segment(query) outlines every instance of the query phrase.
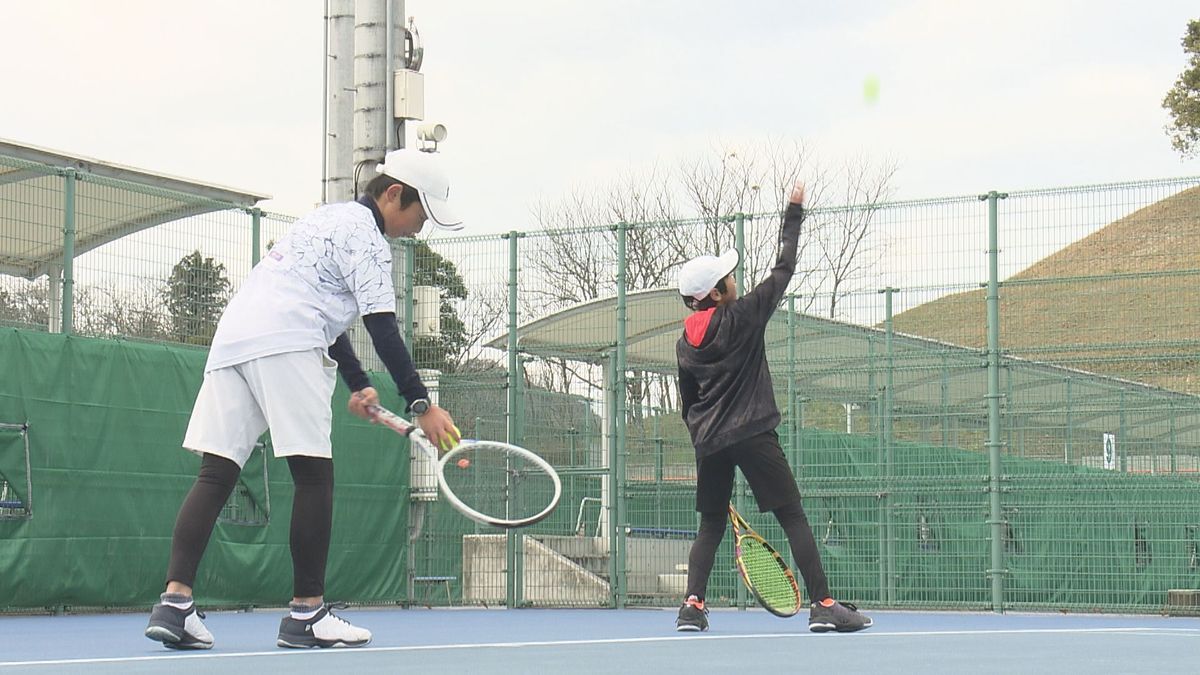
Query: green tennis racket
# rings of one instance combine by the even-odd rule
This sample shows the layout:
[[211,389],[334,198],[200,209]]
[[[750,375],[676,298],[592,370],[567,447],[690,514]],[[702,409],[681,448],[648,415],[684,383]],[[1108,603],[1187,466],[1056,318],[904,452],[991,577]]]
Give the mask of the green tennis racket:
[[788,565],[776,551],[760,536],[750,526],[730,503],[729,514],[735,537],[735,561],[744,583],[760,604],[771,613],[781,617],[789,617],[797,614],[801,606],[801,595],[795,578]]

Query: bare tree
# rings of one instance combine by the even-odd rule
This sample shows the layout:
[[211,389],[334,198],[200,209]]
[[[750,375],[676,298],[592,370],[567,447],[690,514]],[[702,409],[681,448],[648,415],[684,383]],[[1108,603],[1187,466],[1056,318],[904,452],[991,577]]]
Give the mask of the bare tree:
[[[72,326],[81,335],[171,340],[168,321],[161,300],[163,284],[160,280],[144,279],[131,288],[105,288],[81,285],[74,288]],[[36,282],[18,280],[0,286],[0,320],[29,326],[48,327],[50,312],[49,284],[44,279]]]
[[625,269],[627,290],[638,290],[669,285],[670,271],[679,263],[678,255],[688,249],[686,232],[668,225],[678,217],[668,178],[656,169],[646,176],[627,175],[597,192],[577,191],[562,202],[539,204],[534,210],[534,219],[543,232],[525,241],[532,254],[528,256],[539,282],[532,287],[530,296],[539,314],[615,293],[619,268],[617,224],[625,224]]
[[135,288],[121,292],[113,289],[97,289],[87,295],[82,304],[81,318],[86,317],[88,334],[127,337],[158,340],[170,340],[171,326],[169,318],[164,312],[162,300],[165,284],[157,280],[143,280]]
[[47,327],[49,320],[49,308],[48,285],[44,281],[32,282],[13,277],[6,277],[0,291],[0,321],[20,325]]
[[891,196],[892,182],[898,166],[890,159],[876,165],[862,156],[846,161],[841,168],[838,182],[831,188],[836,190],[842,206],[820,212],[820,225],[814,229],[822,263],[820,270],[829,299],[828,318],[837,318],[839,301],[853,291],[852,282],[877,263],[883,251],[868,245],[874,219],[880,205]]
[[[531,269],[522,286],[523,311],[536,316],[616,292],[616,233],[612,223],[639,223],[627,230],[624,266],[628,290],[673,286],[675,272],[683,261],[702,253],[714,254],[734,247],[736,214],[745,215],[742,289],[748,289],[772,267],[777,257],[781,207],[797,178],[805,180],[811,214],[798,244],[798,268],[792,284],[802,301],[797,309],[837,315],[839,300],[855,290],[854,285],[874,263],[869,242],[876,206],[890,195],[895,162],[873,163],[860,157],[832,170],[815,163],[802,142],[770,141],[738,147],[719,145],[699,156],[683,160],[672,174],[656,168],[648,177],[627,177],[595,192],[577,192],[562,202],[542,203],[533,214],[541,229],[526,260]],[[675,400],[672,379],[651,373],[630,373],[628,400],[647,405]],[[558,359],[542,375],[547,386],[568,388],[576,378],[587,378],[588,386],[598,386],[596,368],[574,366]],[[851,207],[824,208],[830,202]]]

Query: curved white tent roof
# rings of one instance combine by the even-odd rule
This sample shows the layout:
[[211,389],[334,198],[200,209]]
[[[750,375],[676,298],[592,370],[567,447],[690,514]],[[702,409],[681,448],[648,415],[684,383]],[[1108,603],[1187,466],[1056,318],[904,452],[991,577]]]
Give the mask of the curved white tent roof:
[[75,182],[75,256],[130,234],[165,223],[205,213],[239,207],[248,208],[270,196],[165,175],[0,139],[0,203],[20,206],[0,210],[0,273],[35,279],[63,263],[65,171],[77,171],[81,178]]
[[[767,329],[766,341],[775,386],[783,386],[791,377],[797,390],[814,398],[860,404],[876,397],[890,376],[892,384],[892,403],[897,410],[926,411],[960,415],[983,415],[987,392],[986,355],[979,350],[894,332],[889,356],[886,330],[797,313],[791,317],[793,340],[789,345],[788,311],[779,309]],[[1005,415],[1018,415],[1053,426],[1069,415],[1074,426],[1100,433],[1125,428],[1127,438],[1200,445],[1200,397],[1135,382],[1005,355],[1001,361],[1001,388],[1006,397]],[[518,351],[531,355],[596,363],[605,363],[616,344],[617,298],[609,297],[578,304],[518,327]],[[657,289],[626,294],[626,368],[675,375],[675,345],[682,332],[682,322],[688,313],[675,289]],[[506,350],[508,337],[505,333],[487,343],[489,347]],[[1072,394],[1068,401],[1062,393],[1068,381]],[[789,368],[789,349],[795,349],[795,363]],[[1134,407],[1138,415],[1120,412]]]

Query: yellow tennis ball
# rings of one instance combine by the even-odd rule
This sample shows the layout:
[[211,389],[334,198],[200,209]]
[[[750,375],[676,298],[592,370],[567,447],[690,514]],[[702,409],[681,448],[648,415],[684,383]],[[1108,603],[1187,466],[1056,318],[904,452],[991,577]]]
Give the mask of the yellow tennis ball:
[[868,75],[863,82],[863,100],[868,104],[874,104],[878,101],[880,94],[880,82],[878,77],[874,75]]
[[447,436],[443,436],[439,445],[443,451],[448,451],[457,445],[461,440],[461,432],[457,426],[452,426],[454,433],[454,437]]

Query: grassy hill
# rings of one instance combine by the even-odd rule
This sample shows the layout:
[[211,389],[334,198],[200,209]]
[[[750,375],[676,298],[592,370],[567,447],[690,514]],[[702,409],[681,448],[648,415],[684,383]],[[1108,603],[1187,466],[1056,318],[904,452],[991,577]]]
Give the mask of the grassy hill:
[[[1000,289],[1001,345],[1005,353],[1200,395],[1200,188],[1193,188],[1144,207],[1045,258],[1003,282]],[[986,347],[986,314],[985,289],[949,295],[894,316],[895,330],[977,348]]]

